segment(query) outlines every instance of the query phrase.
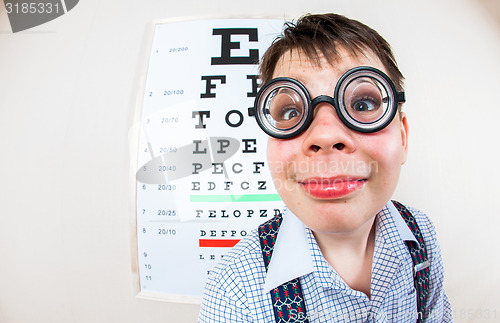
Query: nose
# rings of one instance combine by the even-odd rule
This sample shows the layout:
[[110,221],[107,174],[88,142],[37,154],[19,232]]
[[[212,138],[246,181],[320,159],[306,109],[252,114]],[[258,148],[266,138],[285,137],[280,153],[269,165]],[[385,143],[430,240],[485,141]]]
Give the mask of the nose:
[[355,150],[355,142],[350,129],[340,120],[334,107],[328,103],[320,103],[315,108],[312,122],[304,134],[305,138],[303,142],[303,148],[306,155],[309,155],[321,153],[330,153],[335,151],[339,152],[350,153]]

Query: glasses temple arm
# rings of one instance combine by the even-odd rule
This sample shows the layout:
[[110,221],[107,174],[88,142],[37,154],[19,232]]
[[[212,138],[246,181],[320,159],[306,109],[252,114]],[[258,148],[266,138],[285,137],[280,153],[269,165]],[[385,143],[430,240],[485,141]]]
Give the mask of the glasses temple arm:
[[405,93],[406,92],[397,92],[396,95],[397,102],[403,103],[401,102],[406,102]]

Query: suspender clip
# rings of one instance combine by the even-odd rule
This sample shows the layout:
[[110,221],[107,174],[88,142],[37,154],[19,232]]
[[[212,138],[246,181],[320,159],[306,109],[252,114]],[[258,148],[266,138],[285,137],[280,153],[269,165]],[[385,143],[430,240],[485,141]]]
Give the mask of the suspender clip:
[[414,276],[416,276],[417,272],[429,267],[430,267],[430,262],[431,261],[427,260],[414,266]]

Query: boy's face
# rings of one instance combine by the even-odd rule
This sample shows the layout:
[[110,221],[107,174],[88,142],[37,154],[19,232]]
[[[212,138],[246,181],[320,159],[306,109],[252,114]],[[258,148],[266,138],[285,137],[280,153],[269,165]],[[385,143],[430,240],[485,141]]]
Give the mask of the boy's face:
[[[365,134],[357,132],[346,127],[339,118],[334,107],[327,103],[322,103],[315,107],[312,123],[303,133],[291,139],[278,139],[269,137],[267,154],[273,180],[280,196],[291,211],[307,226],[316,232],[333,233],[352,233],[363,227],[371,226],[375,215],[384,207],[396,188],[401,166],[406,161],[408,129],[405,114],[397,115],[389,126],[378,132]],[[371,66],[388,73],[378,58],[371,52],[361,53],[355,56],[344,50],[340,50],[338,62],[333,66],[321,57],[321,68],[307,60],[305,55],[295,51],[285,54],[276,65],[273,77],[288,77],[296,79],[305,85],[312,98],[322,95],[333,95],[338,80],[348,70],[358,66]]]

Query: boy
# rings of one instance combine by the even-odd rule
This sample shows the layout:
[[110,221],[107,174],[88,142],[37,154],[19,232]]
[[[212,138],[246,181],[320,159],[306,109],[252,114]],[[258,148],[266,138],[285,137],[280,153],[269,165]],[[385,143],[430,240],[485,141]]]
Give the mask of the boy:
[[[400,108],[403,102],[402,77],[388,43],[374,30],[358,22],[336,14],[305,15],[294,24],[288,23],[283,33],[265,53],[260,68],[263,85],[250,112],[268,135],[268,162],[276,189],[287,207],[282,217],[262,226],[234,248],[211,274],[207,284],[199,318],[200,322],[409,322],[421,321],[432,322],[452,321],[450,306],[443,289],[443,270],[441,257],[433,226],[423,213],[390,200],[398,181],[401,165],[406,162],[408,138],[407,118]],[[420,252],[423,247],[428,255],[415,264],[415,254]],[[411,223],[414,216],[419,228]]]

